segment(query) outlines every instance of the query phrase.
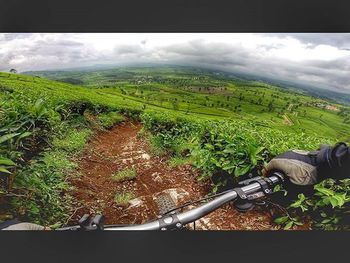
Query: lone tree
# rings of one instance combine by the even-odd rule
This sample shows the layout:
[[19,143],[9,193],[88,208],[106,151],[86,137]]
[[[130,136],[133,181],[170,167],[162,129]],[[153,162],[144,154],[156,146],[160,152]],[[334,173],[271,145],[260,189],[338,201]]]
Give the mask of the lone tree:
[[270,101],[267,107],[269,109],[267,110],[271,112],[272,110],[273,112],[273,101]]
[[12,73],[17,73],[17,70],[12,68],[12,70],[11,68],[9,72]]

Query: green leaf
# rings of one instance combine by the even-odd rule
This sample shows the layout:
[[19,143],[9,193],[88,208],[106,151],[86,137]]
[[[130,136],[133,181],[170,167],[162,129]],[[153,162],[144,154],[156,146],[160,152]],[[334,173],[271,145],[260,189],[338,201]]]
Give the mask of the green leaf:
[[347,194],[336,194],[338,195],[334,195],[333,198],[335,198],[337,200],[338,204],[339,207],[343,206],[345,202],[345,197],[346,199],[345,195]]
[[290,207],[296,208],[300,207],[302,203],[305,199],[305,196],[303,194],[299,194],[298,197],[300,199],[295,201],[295,202],[290,205]]
[[327,218],[329,219],[325,219],[321,221],[321,224],[326,224],[331,222],[333,220],[331,219]]
[[334,191],[331,190],[323,187],[319,185],[317,185],[313,188],[319,192],[327,196],[331,196],[334,195]]
[[285,216],[277,218],[273,221],[277,224],[283,224],[284,223],[289,219],[288,216]]
[[20,134],[17,139],[18,140],[25,138],[31,135],[33,133],[31,132],[25,132],[21,134]]
[[273,190],[273,192],[277,192],[282,190],[282,186],[280,185],[276,185]]
[[221,164],[214,158],[212,158],[210,159],[212,163],[214,163],[217,167],[221,167]]
[[299,195],[298,193],[298,197],[301,202],[305,200],[305,197],[303,193],[300,193]]
[[12,166],[16,165],[12,160],[5,158],[0,158],[0,165],[3,165]]
[[336,198],[332,197],[329,199],[329,200],[332,206],[332,208],[336,208],[334,207],[338,206],[338,200]]
[[294,221],[294,224],[300,226],[304,225],[303,224],[303,223],[298,221]]
[[214,150],[214,146],[208,143],[206,144],[205,145],[205,146],[207,149]]
[[5,168],[4,167],[0,167],[0,172],[8,174],[13,174]]
[[321,212],[320,214],[322,218],[323,216],[323,218],[327,217],[327,214],[325,212]]
[[236,169],[234,170],[234,174],[236,177],[246,174],[250,169],[251,168],[250,165],[248,165],[242,168],[238,167],[236,167]]
[[252,165],[255,166],[256,166],[257,162],[256,156],[252,156],[250,157]]
[[0,137],[0,143],[2,143],[13,138],[14,137],[20,134],[21,133],[13,133],[11,134],[7,134]]
[[293,221],[290,221],[285,225],[284,230],[286,230],[290,229],[293,225]]
[[263,150],[264,150],[265,147],[259,147],[255,150],[254,154],[256,155],[258,154]]
[[224,149],[223,152],[226,153],[231,153],[232,154],[236,152],[238,150],[232,149]]
[[229,163],[225,165],[223,165],[222,169],[225,170],[229,170],[234,168],[237,166],[234,164]]
[[302,205],[300,207],[303,213],[304,212],[308,210],[308,208],[306,206]]

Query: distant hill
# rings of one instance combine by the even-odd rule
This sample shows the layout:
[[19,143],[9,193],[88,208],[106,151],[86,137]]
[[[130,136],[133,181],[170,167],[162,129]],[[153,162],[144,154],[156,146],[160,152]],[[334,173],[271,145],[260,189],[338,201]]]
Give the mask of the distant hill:
[[23,72],[23,74],[36,76],[40,76],[73,84],[83,85],[82,76],[88,72],[94,72],[98,71],[105,72],[119,70],[119,77],[123,77],[121,73],[124,72],[125,77],[129,78],[133,73],[127,71],[131,69],[147,69],[148,72],[157,73],[157,72],[161,73],[165,71],[174,71],[178,74],[202,74],[221,79],[230,79],[252,81],[259,81],[282,88],[301,92],[317,98],[330,100],[331,102],[335,102],[347,105],[350,105],[350,94],[337,92],[325,89],[315,87],[311,85],[306,85],[289,81],[263,76],[238,72],[230,72],[209,68],[189,66],[170,65],[149,63],[151,64],[133,65],[97,65],[85,67],[55,70],[39,71],[31,71]]

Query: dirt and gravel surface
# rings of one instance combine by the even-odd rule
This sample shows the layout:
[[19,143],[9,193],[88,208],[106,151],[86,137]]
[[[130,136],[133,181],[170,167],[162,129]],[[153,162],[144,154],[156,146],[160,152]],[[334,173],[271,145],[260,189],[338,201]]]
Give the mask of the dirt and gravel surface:
[[[139,224],[156,218],[159,213],[156,198],[163,193],[169,193],[178,204],[204,197],[209,191],[208,185],[197,181],[198,172],[194,171],[190,164],[173,167],[169,166],[169,156],[159,156],[152,154],[150,146],[145,138],[139,135],[142,125],[134,122],[124,122],[107,131],[97,132],[91,139],[78,159],[78,176],[71,179],[71,183],[74,187],[72,194],[79,203],[76,209],[72,214],[70,223],[74,224],[85,213],[102,213],[106,218],[106,224]],[[271,219],[268,212],[257,209],[244,213],[239,213],[231,205],[227,205],[196,222],[196,229],[215,230],[270,230],[275,228],[271,223]],[[117,173],[126,169],[135,169],[137,175],[134,179],[122,182],[115,181],[112,177]],[[114,200],[115,195],[126,192],[131,193],[134,197],[127,205],[117,205]]]

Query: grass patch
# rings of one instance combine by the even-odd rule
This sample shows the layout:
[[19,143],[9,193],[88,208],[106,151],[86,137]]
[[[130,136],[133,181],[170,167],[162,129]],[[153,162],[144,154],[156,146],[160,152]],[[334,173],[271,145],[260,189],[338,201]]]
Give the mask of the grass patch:
[[193,161],[191,157],[184,157],[174,156],[176,157],[172,157],[168,162],[168,163],[171,167],[175,167],[187,164],[192,164]]
[[73,130],[68,132],[63,138],[61,137],[56,137],[54,138],[52,143],[54,148],[61,150],[63,150],[67,152],[72,153],[78,152],[83,149],[89,136],[91,135],[91,130],[85,129],[81,129],[83,130]]
[[126,169],[118,172],[112,176],[112,179],[116,181],[122,181],[131,180],[135,178],[136,178],[137,174],[135,169],[133,168],[129,168],[131,169]]
[[133,193],[131,192],[125,192],[121,193],[117,193],[114,198],[115,203],[118,205],[124,206],[128,204],[128,202],[134,198],[135,197]]
[[107,129],[112,127],[117,124],[125,120],[125,119],[123,116],[116,112],[111,112],[107,113],[99,114],[98,119],[102,127]]

